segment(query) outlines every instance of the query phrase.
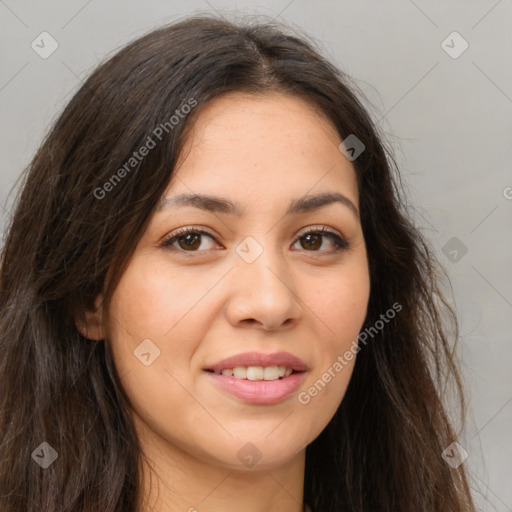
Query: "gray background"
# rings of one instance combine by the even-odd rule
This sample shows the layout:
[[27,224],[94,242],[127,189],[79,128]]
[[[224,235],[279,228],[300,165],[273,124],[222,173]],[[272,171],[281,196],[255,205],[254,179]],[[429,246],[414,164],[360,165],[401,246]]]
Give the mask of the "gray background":
[[[176,1],[30,1],[0,0],[1,75],[0,80],[0,144],[2,160],[0,176],[0,231],[4,226],[15,193],[8,194],[40,143],[46,131],[83,80],[98,62],[127,42],[157,26],[194,12],[217,12],[223,15],[263,14],[306,31],[316,39],[324,54],[356,79],[361,91],[367,96],[372,115],[389,139],[409,189],[417,220],[451,277],[462,329],[461,352],[465,380],[470,396],[470,412],[460,441],[470,456],[465,463],[472,469],[476,500],[482,511],[512,511],[512,449],[510,439],[512,420],[512,292],[511,237],[512,188],[511,157],[512,115],[512,0],[466,0],[318,1],[298,0],[268,1],[204,0],[190,1],[186,6]],[[60,46],[48,59],[42,59],[30,46],[42,31],[48,31]],[[470,44],[467,50],[455,59],[447,53],[441,43],[455,30]],[[451,53],[461,51],[461,41],[452,37],[447,40]]]

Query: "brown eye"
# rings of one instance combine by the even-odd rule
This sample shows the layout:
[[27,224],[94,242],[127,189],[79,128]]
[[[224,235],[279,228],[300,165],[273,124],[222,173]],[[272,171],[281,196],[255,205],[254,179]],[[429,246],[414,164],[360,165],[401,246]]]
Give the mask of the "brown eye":
[[190,249],[194,250],[198,248],[201,244],[200,234],[187,234],[177,238],[178,243],[182,249]]
[[301,237],[301,241],[305,241],[300,243],[304,249],[313,249],[315,250],[320,248],[322,244],[322,236],[315,234],[311,234],[311,233]]
[[[199,252],[213,248],[213,243],[215,239],[211,234],[203,230],[189,227],[183,229],[171,234],[167,239],[162,242],[162,246],[179,251],[184,253]],[[311,230],[299,236],[296,243],[300,242],[301,248],[309,252],[336,252],[348,248],[349,245],[347,241],[333,232],[324,229],[320,230]],[[322,249],[325,239],[331,242],[331,247]],[[210,241],[210,246],[201,248],[205,239]]]
[[321,230],[312,230],[301,235],[298,239],[302,248],[309,252],[327,252],[325,250],[320,250],[325,239],[328,239],[331,243],[331,251],[337,251],[349,248],[348,242],[333,232],[323,229]]
[[198,250],[203,244],[203,238],[209,239],[213,242],[214,240],[213,236],[209,233],[203,230],[192,228],[186,228],[170,235],[167,239],[163,241],[162,246],[175,249],[179,251],[188,252],[202,252],[203,250],[212,249],[213,243],[209,244],[211,246]]

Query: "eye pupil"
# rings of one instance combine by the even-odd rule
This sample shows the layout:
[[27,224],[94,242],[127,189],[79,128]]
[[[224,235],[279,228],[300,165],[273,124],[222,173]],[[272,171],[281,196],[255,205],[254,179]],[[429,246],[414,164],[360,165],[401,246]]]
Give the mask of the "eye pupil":
[[[301,244],[304,248],[310,248],[317,249],[321,247],[321,243],[322,241],[320,236],[315,234],[308,234],[301,238],[304,240],[307,240],[306,244],[307,245]],[[318,241],[320,241],[319,245]]]
[[[182,246],[181,241],[183,240],[187,241],[185,243],[186,247],[181,247],[183,248],[192,249],[196,249],[200,246],[200,242],[198,245],[197,242],[200,238],[201,235],[197,234],[194,234],[190,233],[192,234],[187,234],[181,237],[180,242],[180,246]],[[193,243],[196,242],[195,244]]]
[[[313,231],[305,233],[298,238],[302,247],[309,251],[320,252],[322,247],[324,238],[328,238],[335,246],[335,250],[339,251],[348,247],[348,244],[337,236],[323,229],[320,231]],[[174,246],[176,243],[182,251],[191,252],[199,252],[203,235],[209,238],[214,238],[210,234],[195,230],[183,231],[177,234],[164,243],[165,246]]]

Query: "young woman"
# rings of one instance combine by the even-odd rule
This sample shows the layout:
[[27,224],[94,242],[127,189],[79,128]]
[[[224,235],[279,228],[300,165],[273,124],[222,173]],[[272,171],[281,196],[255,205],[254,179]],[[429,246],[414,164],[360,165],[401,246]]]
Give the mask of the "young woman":
[[442,452],[457,438],[444,402],[445,384],[454,381],[463,410],[464,401],[452,349],[441,318],[456,320],[438,290],[436,265],[424,240],[407,217],[394,166],[366,112],[348,85],[348,79],[320,56],[310,43],[273,24],[235,24],[203,15],[155,31],[128,45],[96,70],[69,103],[37,153],[25,176],[2,254],[0,276],[0,509],[4,512],[124,512],[169,511],[458,512],[474,511],[464,465],[448,465]]

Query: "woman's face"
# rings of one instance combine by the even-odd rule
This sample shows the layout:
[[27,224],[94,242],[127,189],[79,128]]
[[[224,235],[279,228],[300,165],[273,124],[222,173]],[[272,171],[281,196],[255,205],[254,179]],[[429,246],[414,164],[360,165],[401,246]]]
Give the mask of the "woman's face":
[[[324,430],[343,398],[356,360],[338,359],[353,345],[365,319],[369,295],[369,275],[364,239],[358,215],[358,191],[354,167],[338,148],[341,141],[332,124],[300,99],[279,94],[260,96],[231,93],[211,102],[198,116],[172,179],[113,296],[109,313],[111,318],[110,340],[115,364],[132,407],[132,414],[143,442],[155,452],[192,457],[227,468],[271,468],[303,455],[304,448]],[[185,227],[192,232],[178,234]]]

